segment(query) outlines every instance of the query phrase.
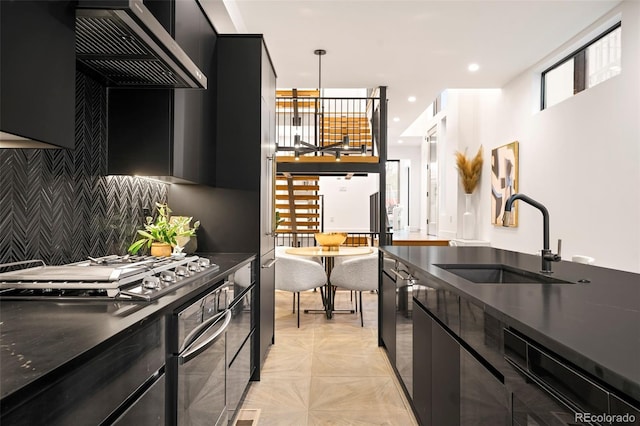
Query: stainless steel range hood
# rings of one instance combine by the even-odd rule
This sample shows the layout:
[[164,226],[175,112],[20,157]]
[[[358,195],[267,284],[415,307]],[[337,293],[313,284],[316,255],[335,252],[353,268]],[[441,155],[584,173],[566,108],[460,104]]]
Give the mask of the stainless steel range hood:
[[207,78],[199,69],[152,14],[143,4],[142,0],[79,0],[76,12],[76,57],[78,61],[105,79],[107,85],[121,87],[131,86],[142,87],[207,88]]

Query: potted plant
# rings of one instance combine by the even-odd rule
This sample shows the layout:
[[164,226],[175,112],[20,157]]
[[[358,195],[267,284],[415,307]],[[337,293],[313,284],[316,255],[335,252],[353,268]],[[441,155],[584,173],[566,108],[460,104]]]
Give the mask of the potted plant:
[[177,237],[189,237],[194,236],[196,231],[200,224],[199,220],[193,224],[193,228],[188,228],[193,217],[176,217],[172,218],[170,215],[171,211],[167,204],[156,203],[158,214],[154,224],[152,216],[147,217],[143,230],[136,231],[142,238],[132,243],[128,250],[130,253],[135,254],[145,245],[150,248],[152,256],[170,256],[173,250],[179,252],[183,249],[177,245]]

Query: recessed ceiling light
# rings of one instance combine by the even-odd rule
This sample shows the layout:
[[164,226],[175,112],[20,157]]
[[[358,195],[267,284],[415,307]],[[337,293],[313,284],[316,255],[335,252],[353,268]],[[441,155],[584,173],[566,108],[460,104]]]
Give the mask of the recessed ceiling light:
[[400,118],[398,117],[394,117],[393,120],[395,122],[399,122],[400,120]]
[[398,140],[398,142],[397,140],[398,144],[402,144],[403,142],[403,140]]
[[475,72],[479,70],[479,65],[475,63],[472,63],[468,65],[468,70],[471,72]]
[[409,96],[408,99],[409,102],[414,102],[416,101],[416,97],[414,96]]

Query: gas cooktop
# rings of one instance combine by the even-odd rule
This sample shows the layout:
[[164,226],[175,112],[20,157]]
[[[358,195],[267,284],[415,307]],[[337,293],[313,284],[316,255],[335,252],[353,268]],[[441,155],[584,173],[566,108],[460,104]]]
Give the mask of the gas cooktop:
[[210,263],[209,259],[203,257],[182,255],[169,257],[137,256],[126,256],[111,255],[59,266],[47,266],[42,260],[33,260],[0,265],[0,299],[42,299],[57,298],[90,299],[101,298],[135,300],[154,300],[192,281],[198,276],[219,270],[219,265]]

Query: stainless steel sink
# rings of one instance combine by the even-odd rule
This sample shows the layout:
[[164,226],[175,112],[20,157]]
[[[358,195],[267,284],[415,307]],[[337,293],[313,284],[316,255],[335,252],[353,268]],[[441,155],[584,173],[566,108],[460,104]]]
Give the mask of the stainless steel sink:
[[436,266],[448,272],[474,283],[485,284],[525,284],[529,283],[550,284],[574,284],[571,282],[558,279],[548,276],[523,270],[509,266],[500,264],[436,264]]

